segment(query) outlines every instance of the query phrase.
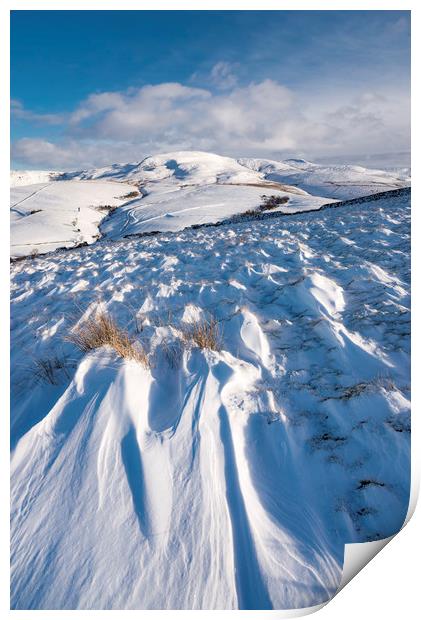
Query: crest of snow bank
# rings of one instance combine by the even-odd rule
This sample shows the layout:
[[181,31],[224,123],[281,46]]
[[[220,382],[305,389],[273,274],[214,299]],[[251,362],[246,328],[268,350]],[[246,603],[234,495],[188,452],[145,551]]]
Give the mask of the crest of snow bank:
[[[250,414],[266,410],[266,399],[249,395],[239,411],[237,402],[238,392],[251,393],[260,372],[252,365],[226,354],[219,355],[196,353],[185,356],[180,368],[156,367],[152,374],[131,363],[120,364],[101,352],[82,361],[70,385],[50,413],[17,444],[12,464],[13,501],[16,506],[30,493],[32,509],[12,515],[20,524],[21,535],[14,537],[14,607],[73,607],[176,608],[270,608],[281,605],[313,604],[332,595],[340,577],[340,569],[332,554],[320,552],[320,537],[325,537],[316,513],[310,510],[304,515],[291,494],[292,464],[284,450],[278,450],[287,439],[280,427],[269,427],[263,417],[250,424]],[[288,475],[288,487],[272,489],[275,463],[279,474]],[[31,575],[25,585],[21,580],[25,572],[22,562],[27,555],[33,556]],[[91,588],[85,586],[88,574],[95,577],[95,604]],[[58,541],[53,561],[48,546],[51,539]],[[261,329],[248,326],[242,334],[251,345],[249,332]],[[266,446],[264,457],[255,449],[256,441]],[[195,576],[186,589],[185,573]],[[45,584],[38,584],[39,574],[45,574]],[[271,496],[275,504],[265,505]],[[84,531],[76,529],[78,520]]]
[[345,306],[345,302],[343,292],[343,288],[339,286],[332,280],[319,273],[315,273],[309,276],[309,291],[323,307],[329,315],[334,316],[344,310]]

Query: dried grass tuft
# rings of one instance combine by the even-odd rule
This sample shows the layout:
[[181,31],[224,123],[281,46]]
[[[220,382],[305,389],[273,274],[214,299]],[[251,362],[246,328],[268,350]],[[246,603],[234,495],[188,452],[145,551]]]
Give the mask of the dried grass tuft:
[[104,346],[109,346],[121,357],[127,359],[131,359],[139,363],[146,368],[150,367],[149,359],[147,354],[139,343],[135,342],[129,335],[127,331],[120,328],[111,317],[104,312],[102,312],[94,317],[91,317],[78,326],[67,336],[66,340],[73,343],[82,351],[86,352],[97,349]]
[[188,343],[193,343],[201,349],[209,349],[215,351],[220,351],[222,346],[222,339],[219,327],[216,320],[212,315],[209,318],[196,320],[195,322],[183,325],[181,329],[183,340]]

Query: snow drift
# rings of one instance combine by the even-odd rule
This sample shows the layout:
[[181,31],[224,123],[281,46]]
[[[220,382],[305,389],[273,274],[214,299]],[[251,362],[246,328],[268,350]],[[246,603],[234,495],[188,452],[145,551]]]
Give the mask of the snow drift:
[[[409,192],[399,196],[287,218],[247,222],[136,239],[106,240],[90,246],[20,262],[12,265],[12,487],[11,543],[12,605],[14,609],[278,609],[306,607],[329,600],[340,583],[344,543],[380,539],[396,532],[404,521],[409,495]],[[150,353],[150,370],[118,357],[107,347],[84,355],[64,339],[73,327],[99,308],[114,317]],[[222,335],[221,351],[202,350],[183,340],[183,325],[214,315]]]

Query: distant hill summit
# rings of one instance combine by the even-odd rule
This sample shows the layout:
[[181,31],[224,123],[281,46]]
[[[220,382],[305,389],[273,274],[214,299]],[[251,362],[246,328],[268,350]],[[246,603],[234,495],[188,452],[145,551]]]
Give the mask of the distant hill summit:
[[407,171],[401,176],[395,172],[371,169],[353,165],[321,165],[301,159],[288,159],[281,161],[252,158],[241,158],[237,159],[199,151],[177,151],[149,156],[137,163],[114,164],[104,167],[81,171],[64,173],[62,178],[85,180],[110,178],[127,182],[135,182],[143,184],[166,181],[176,185],[201,185],[215,183],[227,184],[234,183],[260,183],[267,180],[296,186],[314,195],[338,199],[349,199],[390,189],[396,189],[408,185]]

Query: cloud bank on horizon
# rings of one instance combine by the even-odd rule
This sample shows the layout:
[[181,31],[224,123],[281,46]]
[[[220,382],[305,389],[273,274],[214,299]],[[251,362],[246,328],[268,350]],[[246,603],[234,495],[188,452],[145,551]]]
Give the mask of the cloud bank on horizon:
[[[240,22],[240,36],[254,35],[246,46],[221,40],[217,50],[208,51],[205,43],[212,33],[214,12],[209,19],[208,32],[202,30],[205,51],[199,59],[192,53],[192,40],[185,44],[184,59],[175,63],[157,39],[148,67],[156,68],[154,72],[130,65],[120,72],[125,76],[117,80],[107,73],[99,77],[82,71],[83,51],[54,39],[45,48],[54,48],[63,59],[74,59],[73,84],[63,84],[67,76],[56,75],[58,92],[46,85],[44,92],[38,83],[34,97],[34,75],[46,79],[41,70],[49,66],[46,60],[47,49],[31,61],[27,43],[22,41],[27,25],[23,15],[12,21],[12,164],[21,167],[63,169],[99,166],[115,162],[134,161],[152,153],[189,149],[211,151],[227,155],[275,158],[302,156],[315,159],[373,157],[378,153],[397,154],[408,153],[410,144],[409,13],[396,11],[366,12],[365,22],[356,19],[361,12],[342,12],[326,18],[317,12],[307,12],[307,31],[280,47],[275,30],[266,22]],[[95,12],[88,12],[75,20],[74,27],[82,32]],[[119,34],[110,52],[120,57],[127,42]],[[286,21],[297,30],[301,17],[287,15]],[[326,22],[333,19],[340,31],[332,34]],[[282,11],[270,16],[284,28]],[[52,15],[42,27],[51,29],[58,17]],[[235,12],[220,12],[219,19],[236,18]],[[27,84],[23,76],[32,68],[34,73]],[[188,19],[194,24],[199,12],[190,12]],[[367,43],[367,49],[361,51],[361,38]],[[19,11],[33,15],[46,12]],[[178,54],[184,55],[173,41]],[[79,11],[71,11],[73,20]],[[262,30],[266,44],[262,47]],[[163,26],[158,15],[156,24]],[[171,63],[173,71],[165,70]]]

